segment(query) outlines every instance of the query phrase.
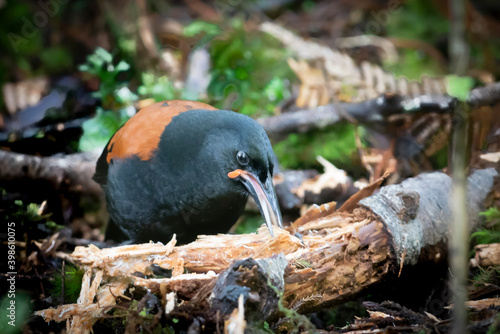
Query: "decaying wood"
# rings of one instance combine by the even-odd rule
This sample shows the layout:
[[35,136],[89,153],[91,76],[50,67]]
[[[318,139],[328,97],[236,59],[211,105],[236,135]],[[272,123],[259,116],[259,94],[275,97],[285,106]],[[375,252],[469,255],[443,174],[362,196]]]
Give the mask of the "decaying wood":
[[225,334],[243,334],[246,327],[246,322],[244,316],[244,299],[242,294],[238,299],[238,307],[234,309],[229,319],[225,321]]
[[274,175],[273,180],[275,186],[276,192],[281,210],[285,210],[298,209],[304,203],[304,199],[299,197],[296,190],[299,187],[307,180],[317,177],[319,173],[315,170],[285,170]]
[[[129,279],[124,279],[111,281],[99,287],[102,277],[102,271],[97,271],[92,285],[90,285],[90,280],[92,273],[92,268],[88,268],[84,276],[82,283],[82,289],[77,303],[64,305],[58,307],[35,312],[35,315],[41,316],[47,321],[62,321],[71,319],[68,329],[68,333],[89,333],[94,323],[103,316],[104,313],[112,309],[118,297],[124,297],[123,294],[129,285]],[[95,304],[93,301],[97,294],[97,300]]]
[[[360,201],[361,205],[370,209],[373,213],[377,214],[386,225],[394,241],[396,254],[400,259],[405,253],[404,265],[416,264],[423,255],[430,261],[440,262],[447,254],[447,243],[449,236],[449,226],[451,218],[451,210],[448,202],[451,191],[451,179],[439,173],[430,173],[408,179],[399,185],[384,186],[378,194]],[[469,194],[477,194],[473,196],[469,195],[469,213],[470,229],[474,229],[477,223],[483,197],[476,195],[481,193],[485,196],[484,190],[493,187],[493,177],[497,174],[492,168],[475,173],[470,176],[468,188]],[[422,240],[426,241],[430,247],[426,247],[425,253],[422,253]],[[489,173],[490,178],[484,178],[480,173]]]
[[[118,274],[120,282],[129,279],[131,285],[144,286],[152,292],[161,294],[170,316],[193,318],[202,315],[204,319],[217,319],[217,314],[226,320],[237,306],[239,296],[244,295],[245,319],[269,319],[281,316],[277,305],[278,295],[282,294],[282,305],[301,313],[308,313],[346,301],[384,279],[397,276],[400,267],[430,261],[437,262],[446,261],[446,249],[451,221],[449,204],[451,180],[446,174],[437,172],[406,180],[402,184],[383,187],[379,193],[361,200],[358,207],[349,212],[334,212],[327,215],[312,215],[313,219],[298,227],[302,240],[284,230],[276,230],[274,239],[265,228],[259,229],[258,234],[205,236],[190,244],[174,247],[175,239],[166,245],[152,243],[100,250],[93,246],[76,248],[71,257],[78,264],[103,274],[103,285],[118,279],[110,274]],[[496,172],[492,168],[475,172],[469,179],[469,212],[473,215],[478,212],[493,183]],[[63,305],[57,309],[38,311],[48,321],[65,319],[77,313],[67,314],[68,305]],[[147,278],[147,268],[154,263],[172,271],[172,278]],[[95,321],[96,312],[85,311],[79,315],[91,322]],[[141,277],[136,276],[135,270],[143,270]],[[172,293],[185,302],[178,303]]]
[[[71,258],[88,267],[103,268],[108,276],[129,276],[136,272],[147,274],[151,274],[147,268],[155,263],[161,267],[176,268],[182,267],[182,262],[178,264],[173,262],[168,256],[173,250],[176,243],[175,235],[168,244],[164,245],[160,243],[154,244],[144,244],[101,249],[93,245],[86,247],[76,247]],[[175,272],[175,275],[183,274],[181,270],[180,272]]]
[[359,182],[355,185],[353,181],[344,170],[339,169],[321,156],[317,156],[317,159],[324,168],[324,172],[319,174],[315,171],[285,171],[275,175],[274,181],[281,210],[285,211],[302,208],[304,204],[309,205],[319,203],[324,203],[332,201],[343,202],[345,201],[358,191],[363,182]]
[[467,308],[476,310],[480,310],[495,307],[499,307],[500,305],[500,298],[486,298],[488,299],[475,300],[465,301],[467,302],[465,304]]
[[481,244],[474,247],[475,252],[475,256],[470,262],[473,267],[484,267],[496,265],[500,265],[500,243],[494,243],[492,244]]

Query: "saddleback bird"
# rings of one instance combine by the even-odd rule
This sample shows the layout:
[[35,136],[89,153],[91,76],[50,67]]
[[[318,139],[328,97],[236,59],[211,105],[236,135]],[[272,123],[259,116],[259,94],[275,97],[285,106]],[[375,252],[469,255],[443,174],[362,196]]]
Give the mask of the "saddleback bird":
[[98,161],[94,178],[105,191],[110,219],[105,238],[120,242],[138,243],[152,241],[168,242],[175,232],[179,243],[186,243],[195,240],[197,235],[225,232],[233,225],[242,213],[249,194],[253,197],[259,207],[271,234],[273,224],[282,227],[282,220],[272,179],[274,163],[274,153],[264,129],[250,117],[227,110],[220,110],[200,102],[175,100],[156,103],[141,110],[123,125],[109,141]]

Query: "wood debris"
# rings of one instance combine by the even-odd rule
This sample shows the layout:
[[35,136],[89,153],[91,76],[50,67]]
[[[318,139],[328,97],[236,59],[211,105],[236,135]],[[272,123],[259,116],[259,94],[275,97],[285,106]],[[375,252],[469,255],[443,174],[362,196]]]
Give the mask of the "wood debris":
[[242,294],[238,299],[238,308],[235,308],[229,319],[225,321],[225,334],[243,334],[246,327],[246,322],[244,318],[244,299]]
[[[41,316],[47,321],[59,321],[70,320],[68,328],[68,333],[88,333],[91,331],[93,324],[115,305],[118,297],[124,297],[124,293],[129,285],[129,281],[125,279],[118,280],[99,286],[102,280],[103,271],[97,271],[91,285],[90,280],[93,270],[89,267],[84,276],[80,296],[76,304],[70,304],[35,312],[35,315]],[[93,302],[96,297],[96,303]]]
[[[446,322],[440,320],[435,317],[415,312],[396,303],[389,301],[385,301],[381,303],[367,302],[363,303],[369,314],[369,318],[357,318],[354,323],[343,328],[341,333],[363,333],[369,334],[380,333],[398,333],[417,332],[421,331],[426,333],[431,332],[441,332],[446,326]],[[335,331],[332,333],[340,333]]]
[[500,298],[487,298],[489,299],[475,300],[470,300],[465,303],[466,307],[470,309],[479,310],[495,307],[500,307]]
[[176,243],[175,234],[171,241],[166,245],[159,243],[121,246],[117,247],[101,249],[93,245],[86,247],[80,246],[76,247],[71,257],[79,263],[85,266],[97,268],[101,268],[108,276],[132,276],[136,271],[148,275],[152,273],[147,268],[153,264],[155,264],[166,269],[172,269],[175,276],[183,273],[183,265],[182,260],[173,260],[167,256],[173,251]]
[[479,244],[474,247],[475,253],[474,258],[470,260],[471,266],[476,267],[484,267],[496,265],[500,265],[500,243],[495,243],[491,244]]

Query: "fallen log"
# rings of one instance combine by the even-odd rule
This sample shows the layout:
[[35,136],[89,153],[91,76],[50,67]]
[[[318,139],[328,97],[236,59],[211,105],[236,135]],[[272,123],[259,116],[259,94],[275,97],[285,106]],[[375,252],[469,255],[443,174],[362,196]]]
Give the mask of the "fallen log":
[[81,193],[87,193],[95,195],[102,195],[102,191],[100,187],[92,178],[95,171],[95,166],[98,156],[98,152],[89,152],[72,154],[62,157],[43,157],[0,150],[0,181],[40,180],[44,180],[50,183],[54,189],[61,189]]
[[[120,279],[130,278],[131,285],[146,287],[152,292],[161,295],[163,305],[168,305],[167,317],[183,318],[191,324],[202,316],[208,328],[220,326],[238,306],[238,300],[243,294],[245,319],[276,319],[282,315],[283,306],[296,313],[308,313],[342,303],[353,298],[384,279],[395,278],[404,266],[446,261],[451,219],[449,201],[452,181],[445,173],[435,172],[409,179],[400,184],[383,187],[379,193],[361,200],[357,207],[350,202],[351,211],[339,211],[324,215],[311,215],[313,219],[298,226],[301,239],[284,230],[277,230],[273,239],[265,228],[260,228],[257,234],[237,235],[200,236],[196,242],[174,248],[175,239],[166,245],[156,244],[132,245],[100,250],[93,246],[76,248],[70,258],[76,263],[103,273],[102,283],[119,279],[109,275],[118,272]],[[492,187],[496,172],[493,168],[473,172],[469,179],[469,210],[473,227],[484,200]],[[153,263],[173,272],[170,278],[148,278],[148,269]],[[63,305],[57,309],[37,311],[47,321],[60,319],[69,306]],[[92,308],[91,317],[88,323],[93,323],[99,315]],[[137,270],[142,270],[145,277],[137,277]],[[76,307],[90,308],[88,303]]]

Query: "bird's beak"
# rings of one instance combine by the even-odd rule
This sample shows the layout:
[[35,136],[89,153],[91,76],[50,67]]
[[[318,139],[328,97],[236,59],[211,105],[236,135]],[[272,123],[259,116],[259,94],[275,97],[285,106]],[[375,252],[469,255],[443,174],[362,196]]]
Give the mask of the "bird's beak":
[[247,189],[255,201],[259,208],[272,237],[273,235],[273,229],[272,225],[276,225],[281,228],[283,228],[281,215],[275,190],[270,173],[268,173],[264,187],[258,178],[252,173],[245,170],[238,169],[227,174],[230,179],[239,179]]

